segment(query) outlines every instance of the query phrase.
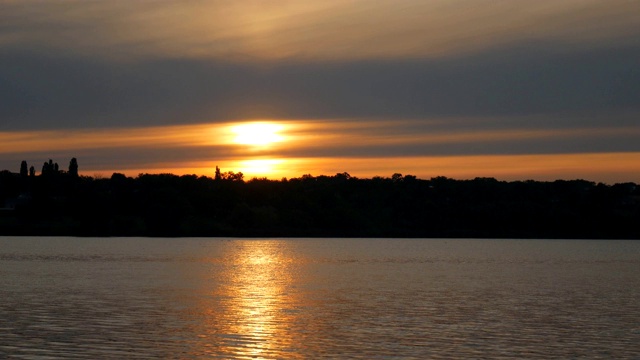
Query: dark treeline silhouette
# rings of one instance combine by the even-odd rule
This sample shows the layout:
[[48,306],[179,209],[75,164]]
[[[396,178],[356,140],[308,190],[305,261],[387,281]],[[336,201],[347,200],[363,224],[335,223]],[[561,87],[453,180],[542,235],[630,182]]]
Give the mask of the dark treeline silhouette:
[[342,173],[331,176],[310,176],[276,181],[264,178],[245,181],[242,173],[216,171],[214,178],[192,175],[142,174],[135,178],[116,173],[109,178],[78,177],[78,162],[73,158],[67,171],[62,171],[50,160],[38,176],[23,163],[19,173],[0,171],[0,235],[149,236],[174,236],[415,237],[542,238],[603,238],[640,239],[640,188],[634,183],[607,185],[582,180],[545,182],[531,181],[504,182],[489,178],[458,180],[442,177],[425,180],[409,175],[361,179]]

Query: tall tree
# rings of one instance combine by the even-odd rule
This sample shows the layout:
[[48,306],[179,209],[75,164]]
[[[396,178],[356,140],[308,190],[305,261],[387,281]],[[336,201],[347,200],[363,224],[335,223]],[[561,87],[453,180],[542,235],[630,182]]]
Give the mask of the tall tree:
[[28,166],[27,162],[23,160],[21,163],[20,172],[20,176],[23,177],[23,178],[28,176]]
[[73,177],[77,177],[78,175],[78,165],[77,160],[75,157],[71,159],[69,166],[69,174]]

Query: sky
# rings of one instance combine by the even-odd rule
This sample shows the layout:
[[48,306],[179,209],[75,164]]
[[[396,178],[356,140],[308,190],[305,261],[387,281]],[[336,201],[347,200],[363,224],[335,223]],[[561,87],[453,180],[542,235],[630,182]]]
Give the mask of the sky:
[[109,177],[114,171],[130,175],[165,172],[212,176],[215,170],[243,172],[246,177],[292,177],[346,173],[363,178],[401,173],[426,178],[441,176],[456,178],[494,177],[501,180],[530,180],[581,179],[609,183],[640,181],[640,2],[627,0],[412,0],[242,1],[0,0],[0,168],[18,172],[22,159],[39,169],[50,157],[65,170],[72,156],[77,158],[81,175]]

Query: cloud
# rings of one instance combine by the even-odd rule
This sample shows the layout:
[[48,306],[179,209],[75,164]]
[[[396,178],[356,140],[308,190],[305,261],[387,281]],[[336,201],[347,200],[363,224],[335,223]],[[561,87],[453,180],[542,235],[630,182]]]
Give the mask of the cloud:
[[260,146],[238,143],[232,130],[237,123],[135,128],[5,132],[0,132],[0,142],[4,145],[0,152],[0,162],[9,167],[24,158],[31,162],[51,158],[62,159],[74,157],[85,159],[93,166],[127,169],[134,167],[143,168],[145,163],[175,167],[185,163],[255,159],[334,158],[394,158],[436,156],[558,154],[632,152],[640,152],[640,130],[637,126],[619,127],[597,127],[544,129],[526,128],[481,129],[472,127],[467,129],[443,128],[441,122],[426,123],[418,120],[365,122],[343,121],[299,121],[276,122],[282,141]]
[[57,1],[23,0],[0,3],[0,44],[20,44],[41,50],[123,59],[138,58],[203,58],[233,61],[248,59],[272,60],[293,59],[333,61],[402,58],[432,58],[479,51],[483,49],[520,42],[556,40],[562,43],[591,47],[595,44],[625,43],[639,34],[637,15],[640,11],[640,3],[623,0],[596,1],[592,0],[540,0],[533,2],[478,0],[385,0],[381,1],[347,0],[277,2],[254,0],[232,1],[174,1],[128,2],[69,0]]
[[[277,118],[395,118],[468,117],[544,114],[608,113],[635,112],[640,110],[640,76],[636,60],[640,58],[640,46],[618,47],[569,52],[555,44],[531,43],[477,53],[472,56],[425,60],[373,60],[352,62],[314,63],[282,62],[266,64],[232,63],[193,59],[173,60],[169,59],[127,63],[72,56],[47,56],[8,48],[0,56],[0,96],[5,99],[0,106],[1,130],[18,129],[139,126],[207,122],[234,119]],[[614,116],[606,122],[629,121]]]
[[546,0],[529,3],[468,0],[322,1],[271,2],[259,1],[163,1],[159,2],[57,1],[0,1],[0,130],[19,129],[138,126],[192,123],[260,118],[386,118],[477,117],[502,115],[599,113],[637,111],[640,103],[640,85],[637,61],[640,56],[640,31],[636,15],[640,10],[640,3],[625,1]]

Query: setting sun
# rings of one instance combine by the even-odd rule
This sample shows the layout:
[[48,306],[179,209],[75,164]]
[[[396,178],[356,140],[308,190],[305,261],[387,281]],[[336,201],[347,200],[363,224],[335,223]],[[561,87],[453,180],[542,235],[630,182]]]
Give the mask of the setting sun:
[[230,129],[235,135],[233,141],[237,144],[257,146],[265,146],[274,143],[283,141],[284,137],[280,133],[283,129],[282,125],[264,122],[253,122],[234,126]]

